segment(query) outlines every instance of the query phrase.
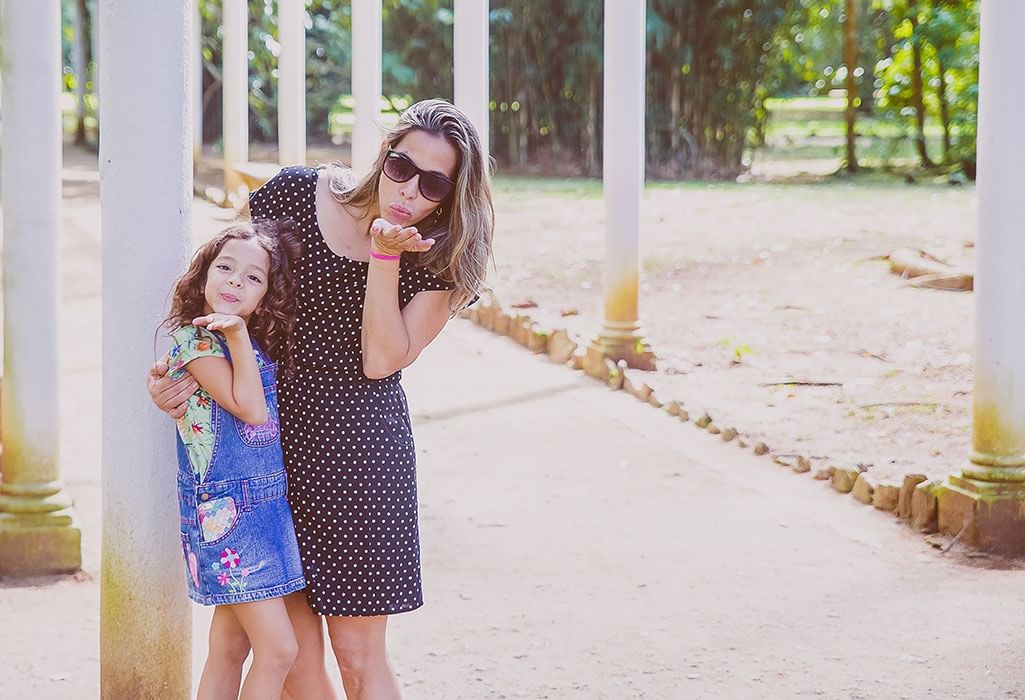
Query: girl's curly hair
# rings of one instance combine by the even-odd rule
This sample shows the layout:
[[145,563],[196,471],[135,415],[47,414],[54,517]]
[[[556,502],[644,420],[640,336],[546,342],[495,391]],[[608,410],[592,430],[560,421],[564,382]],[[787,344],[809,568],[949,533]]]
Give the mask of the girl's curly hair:
[[250,334],[287,376],[294,367],[293,344],[293,331],[296,309],[295,296],[297,285],[293,267],[302,254],[303,248],[298,230],[292,220],[277,221],[241,222],[224,229],[196,252],[188,269],[177,281],[173,287],[170,313],[161,325],[171,331],[191,323],[194,318],[205,314],[205,287],[209,266],[217,257],[227,241],[255,239],[268,254],[270,261],[267,290],[258,308],[247,323]]

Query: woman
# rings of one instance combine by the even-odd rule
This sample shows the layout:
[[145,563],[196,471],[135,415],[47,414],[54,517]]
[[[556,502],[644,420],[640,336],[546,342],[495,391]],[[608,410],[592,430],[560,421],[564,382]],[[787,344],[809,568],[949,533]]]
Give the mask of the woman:
[[[295,335],[296,372],[281,382],[282,440],[296,530],[308,589],[286,599],[300,646],[299,657],[285,686],[289,696],[303,699],[333,696],[322,665],[323,649],[320,616],[324,617],[349,700],[400,697],[398,685],[388,661],[384,639],[388,616],[422,606],[414,447],[400,376],[454,315],[481,291],[491,250],[494,221],[488,172],[477,133],[465,115],[443,100],[428,100],[411,105],[388,134],[371,172],[357,183],[345,169],[286,168],[250,197],[252,219],[291,219],[299,226],[306,250],[295,269],[300,287]],[[190,378],[175,385],[154,367],[149,390],[157,405],[173,415],[196,388]]]

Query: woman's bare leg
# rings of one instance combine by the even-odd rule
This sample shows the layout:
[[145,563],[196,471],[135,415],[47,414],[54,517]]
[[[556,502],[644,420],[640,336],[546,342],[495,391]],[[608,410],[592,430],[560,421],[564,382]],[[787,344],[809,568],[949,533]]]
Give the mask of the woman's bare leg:
[[327,616],[327,624],[333,651],[338,663],[347,700],[400,700],[401,694],[398,683],[390,664],[386,648],[386,634],[387,616],[355,617]]
[[337,700],[324,664],[325,653],[322,618],[310,609],[304,590],[283,597],[299,647],[299,652],[295,662],[285,681],[285,692],[281,695],[282,700]]

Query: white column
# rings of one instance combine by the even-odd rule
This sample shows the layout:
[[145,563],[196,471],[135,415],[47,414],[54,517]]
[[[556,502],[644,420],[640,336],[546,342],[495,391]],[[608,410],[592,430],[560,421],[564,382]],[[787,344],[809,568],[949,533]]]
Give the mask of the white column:
[[978,217],[977,270],[974,295],[976,312],[975,317],[974,461],[978,466],[967,469],[966,474],[988,480],[1025,481],[1025,330],[1020,313],[1025,303],[1025,199],[1021,195],[1020,163],[1025,157],[1025,132],[1021,129],[1020,115],[1025,107],[1025,79],[1015,68],[1020,47],[1018,28],[1025,25],[1025,3],[1010,3],[985,0],[982,5],[981,22],[978,142]]
[[279,0],[279,42],[281,46],[278,67],[278,115],[279,161],[281,165],[306,164],[305,38],[305,0]]
[[3,324],[4,362],[0,432],[3,449],[2,472],[0,476],[0,574],[24,574],[76,570],[80,565],[80,532],[70,509],[71,499],[62,489],[59,465],[58,347],[59,269],[59,205],[61,193],[61,123],[60,0],[4,0],[0,7],[0,34],[3,114],[0,174],[3,215]]
[[650,355],[640,343],[638,314],[640,209],[644,182],[645,92],[645,3],[604,0],[604,92],[603,187],[606,213],[605,292],[605,319],[602,332],[592,349],[594,353],[615,359],[624,359],[633,366],[643,367],[652,366]]
[[222,71],[223,111],[223,146],[225,195],[234,193],[244,184],[234,169],[235,165],[248,161],[248,13],[246,0],[223,0],[222,8],[223,40],[223,67]]
[[100,614],[100,694],[102,698],[189,698],[191,681],[191,613],[184,586],[185,571],[179,537],[174,423],[151,404],[143,383],[154,357],[153,331],[167,312],[168,291],[190,256],[191,148],[189,113],[192,45],[189,36],[193,15],[189,2],[142,3],[137,0],[102,0],[100,18],[104,38],[101,58],[103,70],[100,155],[102,245],[103,419],[102,454],[103,534]]
[[355,122],[352,145],[352,167],[359,174],[365,173],[376,160],[380,148],[381,136],[379,127],[382,86],[382,0],[352,0],[352,86],[355,103]]
[[200,0],[192,0],[193,14],[191,38],[192,44],[190,51],[192,71],[192,85],[190,107],[192,118],[193,157],[194,162],[198,163],[202,157],[203,135],[203,93],[202,22],[200,12]]
[[480,137],[485,158],[489,151],[489,0],[454,0],[454,45],[453,56],[454,78],[454,105],[468,116],[476,128]]

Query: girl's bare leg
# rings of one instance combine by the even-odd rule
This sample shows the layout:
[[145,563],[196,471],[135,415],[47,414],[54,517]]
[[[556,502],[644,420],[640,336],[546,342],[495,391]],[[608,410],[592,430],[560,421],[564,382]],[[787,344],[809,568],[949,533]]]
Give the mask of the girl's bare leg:
[[242,603],[231,606],[241,625],[246,632],[252,645],[253,661],[242,687],[240,700],[277,700],[281,693],[285,680],[297,657],[298,649],[295,635],[284,603],[281,597],[247,603]]
[[200,680],[196,700],[219,700],[225,698],[237,698],[240,689],[242,668],[251,648],[248,637],[230,606],[221,605],[215,608],[209,634],[209,651]]

